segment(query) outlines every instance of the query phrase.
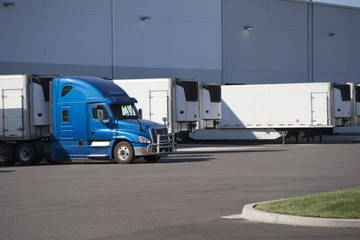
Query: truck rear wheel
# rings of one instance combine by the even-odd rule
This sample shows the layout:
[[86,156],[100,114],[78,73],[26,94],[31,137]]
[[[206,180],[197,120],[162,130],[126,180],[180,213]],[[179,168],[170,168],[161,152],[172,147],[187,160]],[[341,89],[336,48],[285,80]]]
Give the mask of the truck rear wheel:
[[23,143],[18,147],[16,155],[19,162],[23,165],[33,165],[39,162],[39,158],[35,148],[32,143]]
[[146,156],[142,157],[148,162],[151,163],[155,163],[159,161],[161,157],[158,155],[149,155],[151,156]]
[[131,163],[134,159],[134,152],[132,147],[130,143],[123,141],[124,142],[120,142],[115,146],[114,151],[114,156],[116,161],[120,164],[127,164]]
[[14,149],[11,145],[5,144],[0,144],[0,164],[3,165],[11,165],[15,163],[16,161],[15,155],[14,153]]

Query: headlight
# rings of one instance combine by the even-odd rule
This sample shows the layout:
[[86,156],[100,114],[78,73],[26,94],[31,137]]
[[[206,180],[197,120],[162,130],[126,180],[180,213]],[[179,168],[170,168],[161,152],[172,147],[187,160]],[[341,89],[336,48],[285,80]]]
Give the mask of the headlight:
[[141,136],[139,136],[138,139],[140,143],[151,143],[151,142],[148,138]]

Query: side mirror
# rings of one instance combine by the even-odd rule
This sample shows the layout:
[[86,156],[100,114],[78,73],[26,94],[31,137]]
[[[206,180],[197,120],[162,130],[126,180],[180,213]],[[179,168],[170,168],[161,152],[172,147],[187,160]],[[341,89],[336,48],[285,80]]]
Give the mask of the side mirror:
[[104,113],[103,109],[97,109],[97,120],[101,122],[104,120]]
[[143,110],[141,109],[139,109],[139,113],[141,120],[143,116]]

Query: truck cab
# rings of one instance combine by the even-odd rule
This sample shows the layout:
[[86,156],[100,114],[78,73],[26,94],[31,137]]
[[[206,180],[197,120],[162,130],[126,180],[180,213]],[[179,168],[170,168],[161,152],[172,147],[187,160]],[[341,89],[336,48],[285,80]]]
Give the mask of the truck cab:
[[98,78],[89,77],[83,78],[71,77],[73,78],[55,78],[52,82],[52,87],[54,95],[52,97],[52,107],[53,125],[51,126],[53,139],[51,147],[51,159],[74,159],[78,158],[101,159],[114,159],[120,163],[129,163],[133,161],[134,157],[143,157],[147,160],[152,162],[158,160],[161,154],[165,154],[173,150],[166,126],[150,121],[142,120],[135,106],[136,99],[129,97],[125,91],[110,81]]

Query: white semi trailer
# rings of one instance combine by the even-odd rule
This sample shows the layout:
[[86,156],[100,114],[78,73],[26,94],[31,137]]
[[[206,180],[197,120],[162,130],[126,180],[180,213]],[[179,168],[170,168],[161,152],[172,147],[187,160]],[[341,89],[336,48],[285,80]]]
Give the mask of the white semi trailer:
[[321,83],[268,84],[258,85],[224,85],[221,87],[222,95],[221,115],[220,128],[213,130],[199,130],[198,132],[190,134],[190,137],[197,140],[215,140],[244,139],[248,140],[259,139],[275,139],[283,136],[283,138],[293,136],[297,137],[306,136],[311,137],[332,134],[334,127],[345,127],[351,125],[351,110],[350,85],[345,83],[337,83],[323,82]]
[[192,132],[196,131],[198,120],[199,122],[199,91],[198,82],[194,80],[171,78],[156,78],[152,79],[114,79],[113,82],[125,90],[130,95],[138,99],[137,108],[141,110],[143,118],[166,125],[169,129],[169,132],[177,134],[185,132]]

